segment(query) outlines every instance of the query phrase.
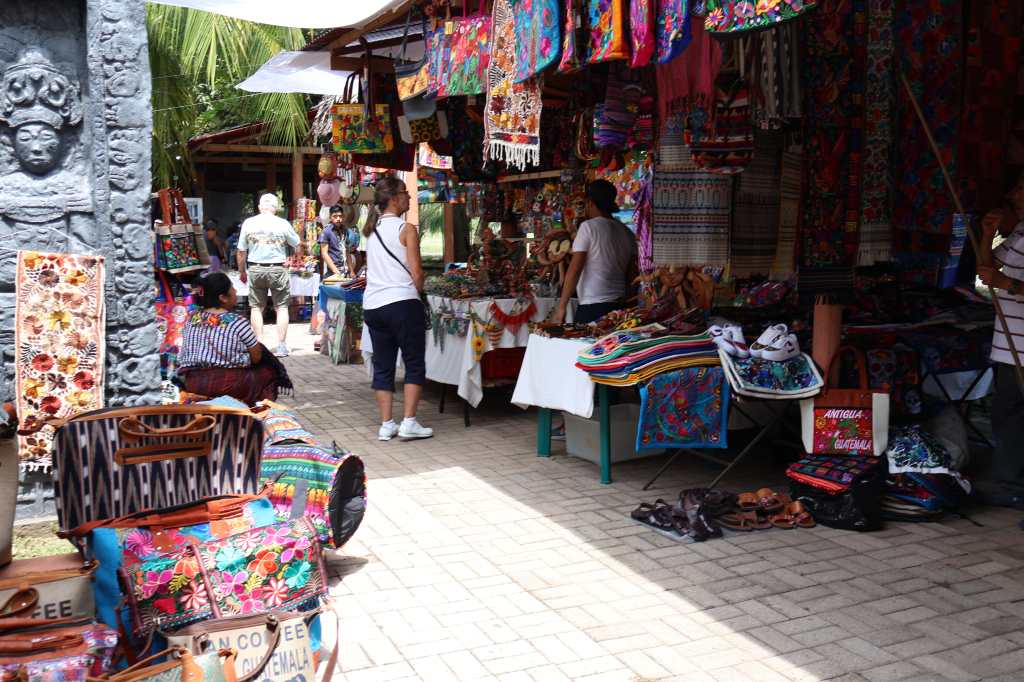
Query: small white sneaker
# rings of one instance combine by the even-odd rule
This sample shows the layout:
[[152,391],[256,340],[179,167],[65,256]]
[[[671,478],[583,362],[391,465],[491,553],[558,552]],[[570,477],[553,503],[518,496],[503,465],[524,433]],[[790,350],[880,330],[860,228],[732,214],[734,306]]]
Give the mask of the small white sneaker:
[[764,350],[774,345],[777,340],[786,336],[789,332],[788,327],[784,324],[777,324],[767,327],[759,338],[749,348],[750,355],[756,358],[761,358]]
[[273,354],[277,357],[287,357],[290,355],[290,351],[286,344],[282,343],[276,347]]
[[378,439],[381,441],[389,441],[397,435],[399,434],[399,426],[392,420],[389,421],[382,424],[378,433]]
[[419,439],[432,437],[434,431],[430,428],[424,427],[414,418],[407,418],[403,420],[398,431],[398,437],[405,439]]
[[777,362],[782,362],[800,355],[800,349],[796,335],[791,333],[783,337],[778,338],[771,347],[764,348],[761,355],[762,359]]

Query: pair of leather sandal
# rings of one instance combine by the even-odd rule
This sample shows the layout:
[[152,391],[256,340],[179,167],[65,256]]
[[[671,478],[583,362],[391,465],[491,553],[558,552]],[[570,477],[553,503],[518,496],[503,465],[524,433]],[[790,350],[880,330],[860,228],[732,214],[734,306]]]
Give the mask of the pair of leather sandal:
[[744,531],[764,530],[774,528],[790,529],[798,527],[809,528],[817,524],[802,503],[792,501],[788,495],[776,492],[769,488],[762,488],[753,493],[742,493],[737,496],[735,510],[722,514],[718,519],[722,526],[731,530]]

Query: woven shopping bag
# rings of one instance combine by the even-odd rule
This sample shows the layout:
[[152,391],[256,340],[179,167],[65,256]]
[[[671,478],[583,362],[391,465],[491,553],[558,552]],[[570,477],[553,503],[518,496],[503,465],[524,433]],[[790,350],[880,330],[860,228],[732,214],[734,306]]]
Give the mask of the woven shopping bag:
[[850,346],[843,346],[837,352],[824,375],[826,382],[831,382],[833,364],[846,352],[852,353],[855,359],[859,379],[857,387],[848,389],[839,388],[828,383],[818,396],[800,402],[802,438],[806,452],[810,454],[848,454],[881,456],[886,451],[888,444],[890,401],[889,394],[869,388],[864,357],[859,350]]
[[161,269],[171,273],[184,273],[204,269],[209,265],[210,259],[201,225],[192,223],[180,189],[162,189],[157,192],[161,208],[163,224],[156,228],[157,246],[157,263]]

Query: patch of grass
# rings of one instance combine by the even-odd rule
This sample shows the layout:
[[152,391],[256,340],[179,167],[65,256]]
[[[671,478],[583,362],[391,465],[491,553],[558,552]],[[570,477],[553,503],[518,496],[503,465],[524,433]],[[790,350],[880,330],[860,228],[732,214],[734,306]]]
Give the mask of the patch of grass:
[[15,526],[13,538],[13,559],[26,559],[59,554],[64,554],[75,551],[75,547],[69,542],[57,537],[58,526],[56,522],[46,522],[42,523]]

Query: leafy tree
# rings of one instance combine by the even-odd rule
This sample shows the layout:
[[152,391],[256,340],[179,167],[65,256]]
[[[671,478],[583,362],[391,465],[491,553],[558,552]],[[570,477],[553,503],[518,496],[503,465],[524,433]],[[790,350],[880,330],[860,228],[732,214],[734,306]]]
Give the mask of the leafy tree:
[[193,176],[187,142],[194,135],[264,121],[269,125],[263,141],[269,144],[295,146],[302,144],[308,133],[309,97],[299,94],[256,94],[244,92],[234,87],[280,51],[301,49],[308,37],[299,29],[259,24],[195,10],[158,4],[147,4],[147,23],[150,63],[153,81],[153,183],[155,187],[188,186]]

